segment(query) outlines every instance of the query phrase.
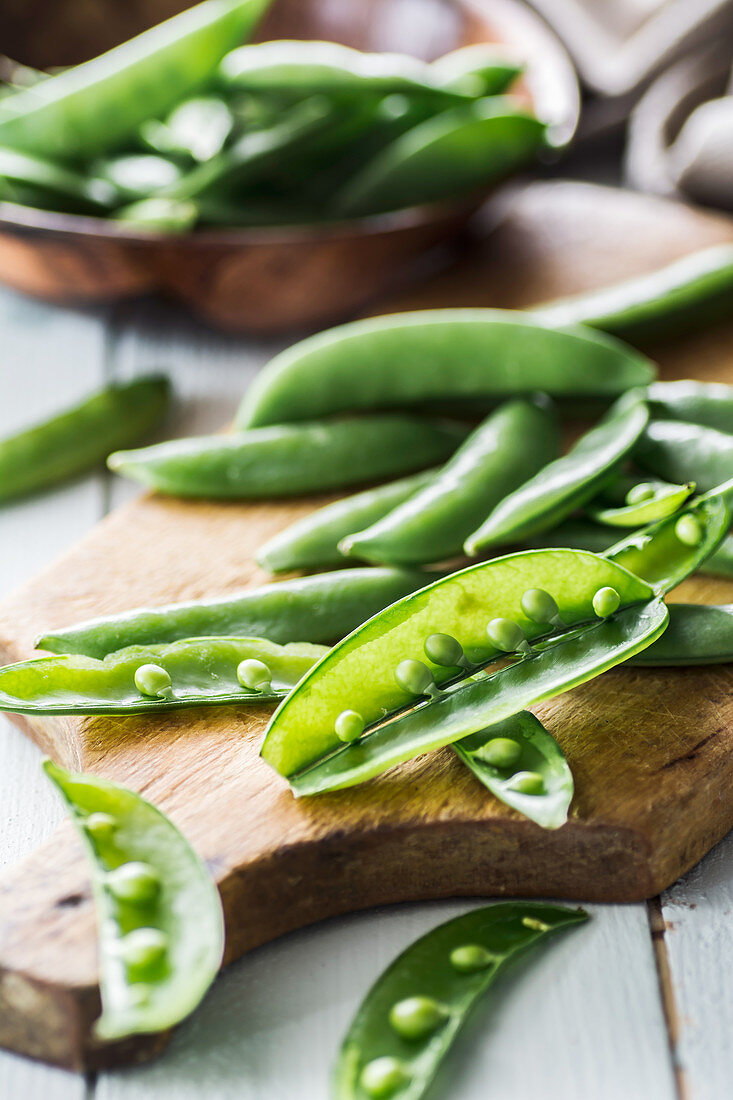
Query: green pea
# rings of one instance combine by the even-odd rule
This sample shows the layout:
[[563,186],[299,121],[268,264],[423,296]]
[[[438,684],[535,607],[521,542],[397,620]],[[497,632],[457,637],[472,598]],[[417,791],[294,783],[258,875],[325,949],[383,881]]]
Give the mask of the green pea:
[[533,917],[528,916],[524,916],[521,922],[523,926],[529,929],[543,933],[549,931],[551,926],[545,922]]
[[400,662],[395,671],[394,678],[400,688],[413,695],[423,695],[433,693],[436,689],[434,678],[429,668],[421,662],[413,659],[407,659]]
[[102,841],[102,842],[111,840],[117,828],[117,821],[112,815],[102,812],[95,812],[89,814],[84,820],[83,825],[87,833],[97,842]]
[[410,1080],[403,1063],[399,1059],[389,1056],[385,1056],[374,1059],[366,1064],[361,1074],[360,1083],[364,1092],[375,1100],[386,1100],[391,1097]]
[[597,590],[592,600],[593,610],[598,617],[604,619],[609,617],[617,611],[620,605],[620,597],[618,592],[612,587],[607,586]]
[[511,768],[517,763],[522,753],[522,748],[518,743],[509,738],[497,737],[489,741],[474,753],[478,758],[491,765],[498,768]]
[[454,969],[462,973],[473,973],[488,968],[496,961],[494,956],[482,946],[477,944],[467,944],[454,948],[450,954],[450,962]]
[[532,622],[562,625],[562,621],[557,603],[549,593],[539,588],[533,588],[527,590],[523,595],[520,602],[524,613]]
[[143,973],[154,969],[164,958],[168,949],[168,936],[163,932],[157,929],[144,927],[135,929],[124,936],[119,945],[119,954],[128,971],[132,973]]
[[435,664],[447,667],[462,667],[467,663],[461,645],[453,636],[443,633],[434,633],[427,637],[424,646],[424,650],[427,657]]
[[520,771],[510,778],[506,784],[510,789],[519,793],[531,795],[539,795],[543,794],[545,789],[543,778],[539,773],[531,771]]
[[339,714],[335,722],[335,731],[340,740],[347,743],[357,740],[363,732],[365,727],[364,719],[357,711],[346,709]]
[[398,1002],[390,1009],[389,1020],[392,1027],[401,1037],[407,1040],[417,1040],[425,1038],[433,1032],[444,1022],[448,1015],[447,1009],[432,998],[424,996],[412,996]]
[[677,521],[674,528],[676,537],[685,545],[693,547],[699,545],[702,539],[703,535],[702,529],[697,519],[689,513],[680,517]]
[[242,686],[251,690],[265,692],[271,687],[272,679],[272,672],[265,663],[255,658],[242,660],[237,667],[237,679]]
[[172,683],[170,675],[164,668],[157,664],[149,663],[138,667],[134,675],[134,682],[136,687],[141,694],[152,697],[172,697]]
[[626,504],[632,506],[640,504],[653,498],[656,491],[654,485],[648,482],[642,482],[631,487],[627,493],[625,499]]
[[117,900],[135,905],[146,905],[152,902],[158,895],[160,891],[160,877],[157,871],[147,863],[139,861],[131,861],[121,865],[108,873],[105,880],[106,887]]
[[512,620],[499,617],[491,620],[485,630],[489,641],[498,649],[505,652],[516,652],[529,653],[531,649],[519,624]]

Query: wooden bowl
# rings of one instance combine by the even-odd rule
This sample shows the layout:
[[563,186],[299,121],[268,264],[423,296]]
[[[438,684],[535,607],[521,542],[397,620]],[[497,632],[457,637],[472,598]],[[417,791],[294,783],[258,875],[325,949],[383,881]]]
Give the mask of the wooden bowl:
[[[21,291],[57,303],[90,303],[157,291],[185,303],[191,311],[219,327],[247,332],[274,332],[335,321],[351,313],[406,274],[423,252],[457,234],[476,207],[477,200],[409,208],[395,213],[315,226],[202,230],[178,237],[130,230],[103,219],[47,212],[0,202],[0,280]],[[509,45],[528,62],[521,90],[550,128],[551,141],[559,149],[572,138],[580,108],[576,75],[560,43],[521,0],[420,0],[420,19],[413,0],[276,0],[257,37],[324,38],[364,49],[402,51],[430,60],[460,45],[491,40]],[[12,4],[0,14],[0,41],[6,54],[38,67],[76,63],[142,30],[139,5],[120,4],[117,0],[92,0],[83,6],[76,0],[37,0],[32,4]],[[147,0],[144,23],[154,24],[186,6],[178,0]]]

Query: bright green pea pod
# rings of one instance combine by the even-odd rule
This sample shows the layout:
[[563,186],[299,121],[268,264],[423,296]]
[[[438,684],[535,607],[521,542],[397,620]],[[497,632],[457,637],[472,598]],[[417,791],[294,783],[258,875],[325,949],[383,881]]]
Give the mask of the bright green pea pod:
[[0,148],[0,193],[5,180],[11,186],[16,185],[48,194],[53,203],[71,202],[80,204],[92,213],[105,213],[121,201],[123,197],[115,185],[108,179],[84,175],[71,168],[31,155],[11,149]]
[[449,87],[434,74],[432,66],[408,55],[383,53],[365,53],[334,42],[293,40],[282,39],[238,48],[224,58],[220,68],[221,77],[230,87],[258,94],[294,93],[300,97],[315,94],[334,96],[346,94],[379,95],[418,93],[448,103],[465,99],[464,94]]
[[474,94],[478,97],[485,97],[498,95],[506,91],[523,70],[523,64],[517,60],[501,53],[499,47],[491,43],[474,43],[454,50],[432,62],[430,68],[432,75],[438,79],[442,86]]
[[169,407],[170,387],[168,380],[162,376],[152,375],[139,378],[129,383],[112,385],[94,395],[81,404],[54,418],[0,441],[0,502],[47,488],[66,479],[85,472],[102,463],[111,449],[138,441],[162,421]]
[[174,184],[181,178],[181,169],[175,162],[165,157],[149,153],[121,155],[95,161],[91,168],[97,178],[109,181],[125,201],[139,198],[143,198]]
[[[79,655],[64,655],[40,658],[0,668],[0,711],[40,714],[127,714],[195,707],[273,702],[287,694],[305,673],[326,651],[324,647],[305,643],[291,643],[283,647],[261,638],[197,637],[164,644],[130,646],[110,654],[101,660]],[[272,675],[272,683],[262,691],[247,690],[238,681],[237,670],[240,662],[253,659],[264,662]],[[156,694],[147,694],[136,686],[136,672],[146,665],[152,665],[168,674],[171,687]]]
[[119,147],[146,119],[162,116],[184,97],[199,89],[213,73],[223,56],[246,36],[268,6],[269,0],[207,0],[90,61],[65,71],[0,102],[0,145],[39,155],[65,159],[94,156]]
[[669,625],[663,636],[628,663],[645,666],[673,666],[708,665],[733,662],[733,605],[699,605],[670,603],[669,608]]
[[[290,777],[342,745],[334,731],[337,717],[346,707],[359,713],[367,726],[393,711],[414,701],[414,695],[400,687],[394,677],[397,666],[407,658],[427,663],[438,684],[448,683],[458,672],[427,661],[424,646],[431,634],[442,633],[455,637],[469,660],[477,664],[493,659],[499,651],[487,639],[486,626],[492,618],[514,619],[530,641],[547,633],[547,626],[530,621],[521,609],[521,597],[530,588],[542,588],[553,596],[568,627],[595,619],[592,598],[601,587],[614,587],[624,607],[649,599],[653,593],[649,585],[613,563],[579,550],[524,551],[475,565],[437,581],[395,603],[355,630],[319,663],[272,719],[262,750],[263,757],[281,774]],[[443,745],[527,707],[522,701],[513,710],[447,736]]]
[[[708,383],[691,380],[673,382],[658,382],[648,386],[646,399],[649,404],[653,418],[686,422],[733,434],[733,386],[720,383]],[[733,275],[733,249],[731,249],[732,264],[731,271]],[[733,285],[731,291],[731,302],[733,305]]]
[[110,469],[160,492],[181,496],[227,499],[264,499],[320,492],[418,470],[448,457],[465,436],[465,430],[456,424],[398,415],[376,415],[350,419],[277,426],[230,434],[175,440],[146,448],[113,454],[107,461]]
[[648,409],[636,390],[620,398],[597,425],[578,440],[568,453],[557,459],[497,504],[483,524],[465,541],[466,554],[474,555],[487,548],[518,541],[553,527],[595,496],[635,445],[648,420]]
[[[508,719],[452,744],[451,748],[496,798],[546,829],[557,829],[565,823],[574,791],[573,777],[560,746],[534,715],[527,711],[523,711]],[[491,748],[496,739],[505,739],[517,745],[516,759],[510,761],[509,755],[505,767],[492,763]],[[517,779],[518,773],[524,773],[537,778],[537,787],[529,794]]]
[[546,125],[509,98],[496,96],[478,100],[471,104],[443,112],[417,125],[388,145],[349,181],[335,200],[338,211],[347,216],[359,216],[457,197],[487,186],[531,163],[545,142]]
[[[729,483],[724,483],[722,494],[716,495],[712,492],[693,499],[681,512],[633,533],[604,551],[604,556],[641,577],[659,593],[666,593],[702,566],[724,539],[731,526],[731,508],[726,501],[725,489],[729,488]],[[689,526],[692,520],[692,540],[679,534],[687,535],[680,522]]]
[[713,321],[730,317],[733,294],[733,247],[725,245],[699,251],[655,272],[595,291],[549,303],[532,311],[547,322],[563,326],[581,323],[618,335],[633,342],[703,328]]
[[442,561],[461,554],[464,541],[500,501],[555,459],[559,450],[559,435],[553,411],[531,402],[520,400],[503,405],[474,430],[439,473],[424,487],[372,526],[348,536],[339,544],[343,552],[361,559],[392,565],[411,565]]
[[599,506],[595,501],[588,505],[586,509],[589,515],[595,522],[613,527],[640,527],[661,520],[678,512],[696,489],[694,482],[683,485],[671,485],[662,483],[654,486],[654,494],[640,503],[614,507]]
[[733,470],[733,435],[708,427],[670,420],[651,422],[642,434],[635,449],[634,457],[639,466],[657,476],[673,482],[695,481],[700,490],[710,490],[729,478]]
[[130,228],[144,232],[184,233],[193,228],[199,216],[199,211],[196,205],[191,202],[161,197],[152,197],[131,203],[117,210],[113,219]]
[[256,559],[261,567],[275,573],[279,572],[343,564],[344,556],[338,548],[340,541],[351,532],[380,519],[432,481],[438,471],[430,469],[336,501],[302,518],[273,537],[257,552]]
[[733,535],[728,535],[713,553],[700,567],[700,572],[707,575],[725,577],[733,577]]
[[544,392],[553,397],[590,397],[611,399],[633,386],[649,384],[655,372],[650,362],[631,349],[592,330],[561,330],[549,328],[520,313],[480,308],[427,310],[371,318],[342,325],[300,341],[271,360],[247,391],[237,415],[237,427],[248,428],[307,419],[350,410],[403,407],[431,401],[476,400],[498,401],[503,398]]
[[81,837],[88,857],[97,916],[102,1013],[94,1027],[97,1037],[105,1041],[170,1029],[198,1006],[221,966],[224,944],[224,919],[218,891],[202,861],[169,819],[134,792],[95,776],[72,774],[46,759],[42,767],[65,801]]
[[423,572],[381,568],[356,568],[282,581],[219,598],[172,604],[152,609],[140,608],[47,632],[36,640],[36,647],[55,653],[82,654],[98,659],[132,645],[146,646],[203,636],[264,637],[281,644],[302,641],[327,644],[338,641],[379,611],[429,582],[434,576]]
[[[579,925],[588,919],[586,911],[533,902],[507,902],[474,909],[431,930],[406,949],[378,979],[360,1006],[341,1047],[334,1077],[334,1100],[370,1100],[375,1097],[416,1100],[425,1096],[450,1048],[477,1002],[514,959],[544,942],[549,934]],[[415,1004],[418,1011],[413,1010],[414,1020],[410,1020],[409,1009]],[[402,1020],[414,1026],[408,1033]],[[415,1031],[414,1025],[422,1023],[423,1027]],[[541,1017],[544,1007],[536,1006]]]

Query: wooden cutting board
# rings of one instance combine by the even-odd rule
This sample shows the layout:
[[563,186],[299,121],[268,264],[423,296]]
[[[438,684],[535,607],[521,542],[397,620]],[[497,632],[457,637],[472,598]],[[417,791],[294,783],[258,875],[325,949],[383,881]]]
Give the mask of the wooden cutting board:
[[[576,794],[568,824],[548,833],[492,799],[447,749],[413,761],[358,789],[298,802],[257,754],[269,711],[258,707],[192,710],[149,718],[45,718],[22,724],[29,736],[62,764],[122,781],[161,806],[188,835],[218,881],[226,910],[228,960],[278,935],[325,917],[389,902],[461,895],[512,895],[628,901],[655,895],[688,869],[733,826],[733,666],[681,670],[618,669],[536,709],[563,747],[576,777]],[[133,606],[222,594],[266,579],[253,563],[253,552],[267,537],[319,503],[315,500],[255,506],[182,501],[146,496],[112,515],[64,558],[13,595],[0,608],[0,663],[31,657],[33,637],[41,630]],[[510,192],[492,214],[499,219],[451,270],[383,309],[452,304],[526,305],[562,293],[603,285],[717,241],[733,239],[733,222],[656,200],[583,184],[557,182]],[[99,1008],[94,915],[84,858],[70,827],[64,825],[39,851],[0,877],[0,1045],[79,1070],[141,1059],[162,1047],[165,1035],[100,1046],[90,1032]],[[733,327],[655,349],[664,376],[733,380]],[[698,602],[733,602],[733,583],[697,579],[686,582],[679,596]]]

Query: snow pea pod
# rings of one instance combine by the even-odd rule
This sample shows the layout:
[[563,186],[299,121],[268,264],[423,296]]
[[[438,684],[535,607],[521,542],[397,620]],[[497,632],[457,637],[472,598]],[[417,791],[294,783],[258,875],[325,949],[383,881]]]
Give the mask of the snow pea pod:
[[528,711],[522,711],[506,720],[453,743],[450,747],[496,798],[544,828],[551,829],[560,828],[566,821],[574,790],[572,774],[560,747],[538,719]]
[[269,0],[206,0],[95,59],[65,71],[0,102],[0,145],[31,153],[63,159],[99,155],[118,146],[135,133],[143,121],[165,114],[182,98],[198,89],[215,70],[222,57],[245,37],[269,5]]
[[183,101],[173,110],[164,122],[150,119],[141,125],[140,135],[145,144],[157,152],[168,155],[186,156],[200,162],[206,161],[222,150],[234,127],[235,119],[230,107],[223,99],[216,96],[197,96]]
[[162,1031],[174,1026],[195,1009],[214,980],[222,960],[224,941],[224,919],[218,891],[202,861],[170,820],[136,793],[96,776],[71,774],[47,759],[43,769],[64,800],[81,837],[88,858],[97,915],[101,980],[102,1013],[93,1027],[97,1038],[110,1041],[134,1034]]
[[587,396],[610,399],[636,385],[645,385],[653,379],[654,369],[647,359],[613,339],[591,331],[550,329],[529,316],[515,312],[480,308],[427,310],[371,318],[341,325],[301,341],[273,358],[246,392],[237,415],[237,427],[247,428],[306,419],[352,410],[396,407],[459,399],[498,401],[502,398],[544,392],[553,397]]
[[85,175],[71,168],[13,149],[0,148],[0,199],[6,194],[10,201],[14,200],[13,187],[27,188],[34,192],[46,197],[46,202],[53,207],[66,203],[76,204],[90,213],[105,213],[118,204],[124,196],[112,182],[97,175]]
[[[618,565],[582,551],[560,549],[516,553],[475,565],[433,583],[392,605],[356,629],[319,663],[273,717],[262,750],[263,757],[280,773],[290,777],[343,744],[335,730],[336,720],[346,707],[360,714],[365,727],[414,700],[414,693],[395,680],[395,669],[406,660],[424,663],[439,686],[450,682],[461,669],[435,662],[426,652],[426,640],[435,634],[449,635],[459,648],[455,660],[463,653],[471,664],[479,665],[496,657],[500,650],[487,636],[487,623],[494,618],[513,620],[529,642],[547,633],[548,625],[535,622],[522,610],[522,596],[535,586],[550,593],[559,607],[564,623],[570,626],[596,618],[592,602],[595,592],[604,587],[615,588],[624,607],[651,598],[652,588]],[[446,744],[492,723],[490,716],[473,729],[466,728],[440,742]],[[496,716],[496,722],[529,705],[521,702],[511,711]]]
[[635,445],[648,420],[648,410],[637,390],[622,396],[595,427],[581,437],[567,454],[557,459],[498,503],[481,526],[465,541],[466,554],[474,555],[489,547],[515,542],[555,526],[579,507],[594,497]]
[[700,490],[709,490],[730,478],[733,473],[733,435],[708,427],[669,420],[651,422],[641,435],[634,452],[634,459],[644,470],[672,482],[695,481]]
[[555,418],[551,410],[529,401],[518,400],[503,405],[476,428],[448,462],[428,484],[372,526],[350,535],[339,544],[344,554],[386,564],[411,565],[445,560],[461,553],[464,541],[500,501],[555,459],[559,449],[559,435]]
[[194,226],[199,216],[199,209],[192,202],[161,197],[153,197],[133,202],[115,211],[114,220],[142,232],[184,233]]
[[702,328],[716,320],[730,317],[733,300],[733,246],[725,245],[699,251],[659,270],[600,290],[550,302],[533,310],[534,314],[548,323],[562,326],[582,323],[620,336],[633,342]]
[[673,485],[662,483],[644,485],[636,483],[627,497],[627,503],[618,507],[606,507],[596,501],[591,502],[586,509],[590,517],[597,523],[613,527],[637,527],[644,526],[665,518],[678,512],[695,490],[695,484]]
[[103,461],[111,449],[135,442],[155,427],[164,417],[169,405],[170,385],[164,376],[152,375],[139,378],[131,382],[109,386],[63,414],[0,441],[0,502],[46,488],[75,475],[85,472]]
[[663,636],[642,653],[638,654],[630,663],[645,666],[672,666],[707,665],[733,662],[733,605],[701,605],[672,603],[668,605],[669,611],[669,625]]
[[123,202],[138,198],[142,198],[175,184],[181,177],[181,168],[169,158],[149,153],[125,154],[95,161],[91,168],[97,178],[110,181]]
[[457,424],[399,415],[376,415],[350,419],[283,425],[232,434],[175,440],[136,450],[115,452],[107,461],[110,469],[156,490],[178,496],[229,499],[263,499],[318,492],[414,471],[449,457],[465,435],[465,430]]
[[655,382],[647,388],[647,399],[654,419],[682,421],[716,429],[723,432],[733,433],[733,386],[720,383],[707,383],[689,380],[671,382]]
[[544,942],[549,934],[571,928],[587,920],[587,912],[534,902],[505,902],[472,910],[435,928],[407,948],[378,979],[365,998],[349,1028],[340,1051],[334,1079],[334,1100],[370,1100],[397,1097],[401,1100],[420,1100],[426,1093],[474,1005],[517,956]]
[[[231,704],[270,703],[287,694],[310,667],[325,653],[324,647],[301,642],[281,646],[261,638],[203,637],[146,646],[131,646],[110,654],[101,660],[79,655],[64,655],[40,658],[0,668],[0,711],[41,714],[123,714]],[[237,677],[240,665],[253,660],[265,665],[270,678],[259,691]]]
[[430,469],[359,493],[336,501],[304,517],[275,535],[257,552],[256,559],[260,566],[274,573],[285,571],[344,564],[344,556],[338,548],[340,540],[353,531],[376,522],[432,481],[438,470]]
[[140,608],[80,623],[63,629],[46,632],[36,640],[36,647],[55,653],[80,654],[98,658],[132,645],[151,645],[202,636],[264,637],[281,644],[302,641],[328,644],[339,640],[379,611],[429,582],[434,576],[422,572],[383,568],[355,568],[278,582],[218,598],[171,604],[152,609]]
[[489,185],[529,164],[545,143],[546,125],[509,97],[487,97],[439,114],[415,126],[389,144],[349,180],[334,200],[338,211],[346,216],[361,216],[456,197]]

